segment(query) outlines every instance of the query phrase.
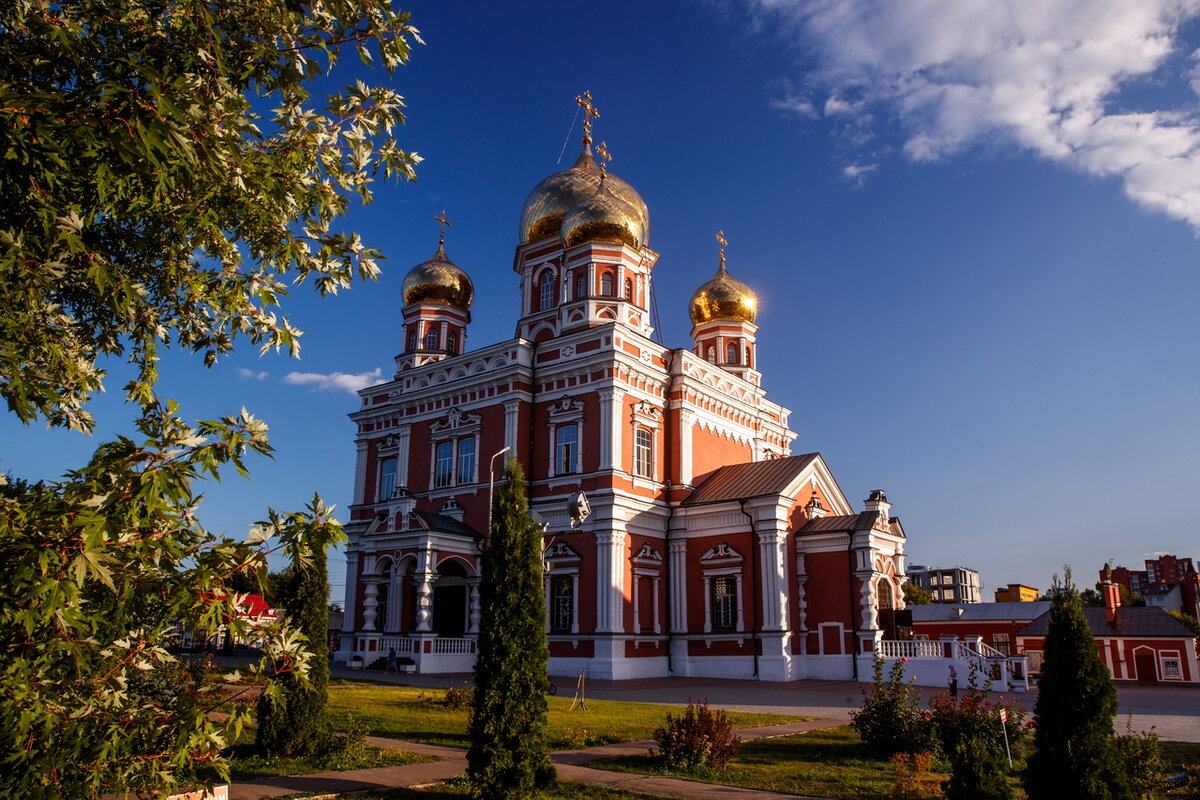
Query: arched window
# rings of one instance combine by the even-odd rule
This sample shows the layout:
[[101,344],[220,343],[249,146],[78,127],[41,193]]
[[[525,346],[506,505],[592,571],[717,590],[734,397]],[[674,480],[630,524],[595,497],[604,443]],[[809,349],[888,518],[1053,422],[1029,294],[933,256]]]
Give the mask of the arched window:
[[600,296],[610,297],[613,296],[613,278],[612,273],[606,272],[602,274],[600,281]]
[[624,283],[624,299],[631,302],[633,298],[633,281],[629,278],[625,278]]
[[580,299],[586,297],[587,293],[586,289],[587,283],[586,275],[581,274],[576,276],[575,285],[575,290],[574,295],[575,299]]
[[716,359],[715,346],[709,345],[707,349],[707,361],[714,364],[716,363]]
[[638,427],[635,432],[634,451],[634,471],[636,475],[644,477],[652,477],[653,464],[652,451],[652,434],[648,429]]
[[447,338],[447,350],[452,355],[457,353],[458,335],[456,331],[449,331]]
[[738,356],[738,349],[736,343],[730,341],[726,346],[726,364],[737,364],[741,361]]
[[476,466],[476,453],[477,441],[473,436],[459,440],[458,447],[457,482],[463,484],[474,482]]
[[407,345],[406,350],[410,352],[417,349],[418,333],[415,325],[408,330]]
[[435,325],[430,325],[426,332],[425,341],[425,349],[437,349],[439,341],[438,331]]
[[541,277],[539,285],[539,302],[538,311],[544,311],[550,309],[553,305],[554,296],[553,273],[548,269]]

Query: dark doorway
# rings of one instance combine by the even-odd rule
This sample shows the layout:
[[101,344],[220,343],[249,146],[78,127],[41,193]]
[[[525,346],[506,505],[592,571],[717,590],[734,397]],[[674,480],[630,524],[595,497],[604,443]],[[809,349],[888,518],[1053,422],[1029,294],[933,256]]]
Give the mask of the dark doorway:
[[1137,682],[1140,685],[1154,686],[1158,685],[1156,665],[1156,660],[1153,653],[1140,652],[1135,654],[1134,658]]
[[433,613],[432,626],[435,633],[440,637],[453,638],[460,638],[464,636],[467,605],[467,587],[463,585],[435,586],[433,592]]

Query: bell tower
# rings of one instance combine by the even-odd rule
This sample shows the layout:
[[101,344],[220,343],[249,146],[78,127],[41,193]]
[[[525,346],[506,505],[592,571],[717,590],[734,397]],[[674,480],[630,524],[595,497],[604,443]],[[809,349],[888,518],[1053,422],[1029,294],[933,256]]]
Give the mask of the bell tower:
[[402,284],[403,308],[403,351],[395,358],[398,372],[457,355],[465,351],[467,326],[470,321],[470,307],[473,301],[473,285],[468,275],[448,258],[444,246],[445,228],[451,224],[444,211],[434,218],[439,224],[439,239],[437,251],[432,257],[409,271]]
[[721,230],[715,235],[719,246],[719,265],[716,275],[693,293],[690,305],[690,313],[693,325],[694,354],[756,385],[760,385],[761,375],[756,368],[757,296],[749,287],[732,277],[726,267],[725,248],[728,242]]

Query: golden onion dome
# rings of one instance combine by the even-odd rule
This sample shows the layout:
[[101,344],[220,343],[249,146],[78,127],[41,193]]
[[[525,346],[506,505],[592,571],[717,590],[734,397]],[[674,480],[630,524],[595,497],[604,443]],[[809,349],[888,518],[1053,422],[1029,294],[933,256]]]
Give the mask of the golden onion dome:
[[420,303],[429,303],[445,305],[464,311],[468,311],[473,301],[473,285],[468,275],[448,259],[443,244],[439,243],[438,249],[432,258],[412,268],[405,277],[402,287],[402,297],[405,306]]
[[[519,235],[521,243],[536,241],[558,234],[566,213],[579,203],[595,195],[599,187],[601,171],[587,143],[573,167],[548,176],[531,191],[524,205],[520,218]],[[637,213],[644,242],[649,237],[649,212],[644,200],[628,183],[610,173],[607,178],[609,192],[615,197],[629,204]]]
[[723,258],[716,275],[696,290],[690,301],[690,315],[694,326],[717,320],[730,320],[754,323],[757,312],[757,296],[749,287],[733,277],[727,272]]
[[609,176],[605,176],[596,193],[571,208],[564,217],[560,231],[564,246],[568,248],[584,242],[597,241],[622,242],[637,249],[646,243],[646,233],[637,210],[627,202],[613,195],[609,190]]

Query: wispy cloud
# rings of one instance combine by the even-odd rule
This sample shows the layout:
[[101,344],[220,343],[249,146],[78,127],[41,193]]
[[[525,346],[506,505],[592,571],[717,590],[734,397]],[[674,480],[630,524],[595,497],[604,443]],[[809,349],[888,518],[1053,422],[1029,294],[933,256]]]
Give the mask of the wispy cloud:
[[266,371],[255,371],[243,368],[238,368],[234,371],[239,377],[245,380],[252,380],[261,381],[270,376],[270,373]]
[[[913,161],[945,160],[974,145],[1004,141],[1089,174],[1119,178],[1127,195],[1142,205],[1184,220],[1200,233],[1200,129],[1195,94],[1200,94],[1200,56],[1182,41],[1181,28],[1200,16],[1200,0],[904,0],[749,0],[759,16],[771,16],[776,28],[790,30],[818,67],[804,77],[803,91],[790,91],[772,105],[808,117],[819,111],[836,124],[854,125],[870,114],[877,129],[898,128],[903,134],[902,152]],[[1154,83],[1156,91],[1138,99],[1188,96],[1172,104],[1132,105],[1130,91]]]
[[353,394],[362,389],[382,381],[382,371],[379,367],[372,371],[363,373],[351,374],[336,372],[328,374],[291,372],[285,375],[283,379],[285,383],[293,385],[310,386],[320,390],[329,390],[342,391]]
[[860,186],[864,183],[867,176],[868,175],[878,169],[878,163],[864,165],[858,164],[854,164],[848,165],[841,170],[844,178],[853,183]]

